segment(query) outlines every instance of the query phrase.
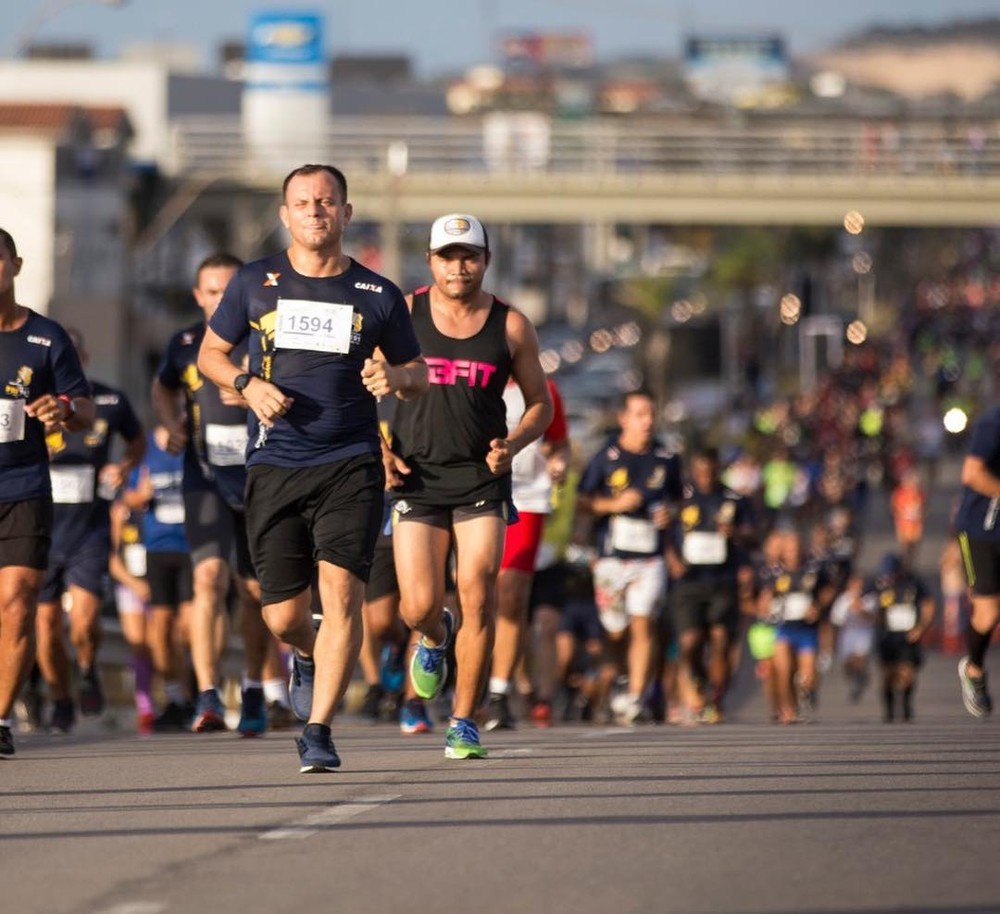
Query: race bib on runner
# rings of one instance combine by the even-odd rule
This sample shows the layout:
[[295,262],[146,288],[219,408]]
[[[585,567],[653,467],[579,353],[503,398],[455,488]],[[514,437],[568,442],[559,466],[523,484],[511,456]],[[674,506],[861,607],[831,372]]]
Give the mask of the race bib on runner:
[[132,543],[123,547],[122,552],[122,560],[125,567],[128,572],[135,577],[145,577],[147,569],[146,550],[144,545],[140,543]]
[[209,463],[216,466],[236,466],[245,464],[245,451],[248,437],[246,425],[225,425],[208,423],[205,429],[205,440],[208,459]]
[[277,307],[277,318],[275,336],[275,347],[279,349],[296,349],[345,354],[349,351],[353,320],[353,306],[345,304],[337,304],[294,299],[279,299]]
[[25,401],[21,399],[0,399],[0,443],[9,443],[24,440],[25,418]]
[[720,565],[725,563],[727,556],[727,545],[726,538],[718,532],[692,531],[684,535],[682,550],[682,554],[686,563],[690,565]]
[[889,607],[886,612],[886,625],[888,630],[892,632],[907,632],[914,628],[917,622],[917,611],[915,606],[903,604],[896,604]]
[[94,466],[84,465],[76,466],[50,466],[50,474],[53,503],[58,504],[86,504],[94,501],[96,472]]
[[795,592],[786,595],[784,599],[782,619],[786,622],[800,621],[804,619],[812,605],[812,599],[808,594]]
[[160,523],[167,525],[176,525],[183,524],[185,519],[185,513],[183,501],[180,497],[175,498],[157,498],[156,504],[154,510],[154,517]]
[[612,548],[617,551],[644,554],[651,554],[656,552],[658,544],[658,531],[651,521],[646,519],[623,516],[616,516],[611,518],[610,527],[610,536]]

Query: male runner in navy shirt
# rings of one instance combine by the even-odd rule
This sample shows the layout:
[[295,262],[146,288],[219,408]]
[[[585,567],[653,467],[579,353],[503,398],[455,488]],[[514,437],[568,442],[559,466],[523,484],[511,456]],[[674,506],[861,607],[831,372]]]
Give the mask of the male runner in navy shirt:
[[[69,633],[80,675],[79,707],[84,716],[100,715],[105,703],[96,661],[101,632],[100,614],[105,592],[111,546],[110,502],[145,454],[145,433],[125,393],[94,380],[91,391],[96,413],[91,429],[68,434],[58,429],[47,434],[54,515],[50,561],[39,597],[37,624],[37,660],[53,701],[51,728],[67,732],[75,722],[75,706],[70,694],[70,661],[64,644],[64,614],[61,597],[66,593],[70,595]],[[87,360],[82,334],[72,328],[68,332],[83,366]],[[126,449],[119,460],[109,460],[114,437],[123,439]]]
[[60,325],[16,302],[14,282],[22,266],[12,235],[0,227],[0,554],[4,558],[0,564],[0,759],[14,754],[10,715],[13,703],[34,655],[35,604],[48,560],[52,522],[52,503],[45,433],[60,428],[70,432],[90,427],[95,415],[89,386],[71,341]]
[[963,497],[955,521],[969,585],[972,591],[972,609],[967,636],[968,653],[958,664],[965,708],[974,717],[985,718],[992,712],[992,702],[988,691],[984,662],[988,645],[1000,619],[1000,406],[993,406],[976,423],[962,469]]
[[[192,728],[196,732],[225,731],[224,708],[217,689],[221,646],[217,625],[223,618],[232,569],[241,609],[245,655],[245,672],[239,732],[247,737],[262,733],[267,726],[262,679],[271,639],[260,613],[259,590],[247,543],[244,497],[246,480],[247,404],[236,394],[222,391],[200,375],[196,362],[207,324],[221,301],[224,290],[243,262],[228,254],[214,254],[202,261],[197,270],[193,296],[203,312],[202,321],[175,334],[168,345],[150,393],[158,417],[169,431],[168,451],[184,454],[184,523],[193,565],[194,594],[190,632],[192,661],[199,691]],[[230,354],[234,364],[241,365],[246,355],[245,341]],[[276,649],[270,662],[281,669]]]
[[667,449],[655,438],[656,409],[652,395],[643,389],[625,393],[618,415],[619,432],[591,458],[583,473],[578,490],[578,507],[593,516],[598,558],[594,566],[595,597],[602,623],[619,661],[627,649],[628,692],[613,703],[616,716],[626,725],[634,724],[643,714],[642,697],[653,673],[657,623],[667,588],[665,553],[670,507],[681,495],[681,459]]
[[[292,240],[287,250],[244,267],[234,276],[208,326],[197,368],[223,390],[241,393],[250,407],[246,504],[248,536],[266,620],[274,635],[294,646],[292,708],[307,724],[298,743],[301,772],[330,771],[341,765],[329,733],[332,717],[353,673],[362,640],[361,601],[382,519],[384,478],[375,398],[392,394],[405,399],[426,391],[427,373],[401,291],[389,281],[342,253],[343,232],[352,215],[344,175],[332,165],[306,165],[292,171],[284,181],[280,217]],[[324,624],[314,633],[310,611],[311,585],[316,569]],[[232,365],[231,351],[249,338],[249,371]]]

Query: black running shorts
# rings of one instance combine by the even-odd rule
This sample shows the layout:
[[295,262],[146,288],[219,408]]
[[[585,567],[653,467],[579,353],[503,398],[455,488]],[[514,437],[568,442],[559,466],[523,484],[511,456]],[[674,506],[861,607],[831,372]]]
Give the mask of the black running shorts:
[[959,540],[968,583],[974,595],[980,597],[992,597],[1000,595],[1000,540],[970,538],[964,533],[959,533]]
[[62,594],[71,586],[80,588],[102,599],[106,591],[110,550],[110,530],[104,525],[89,530],[68,549],[57,540],[49,552],[48,563],[44,580],[38,599],[42,603],[57,602]]
[[207,488],[184,493],[185,523],[185,533],[190,549],[191,561],[194,566],[207,559],[216,558],[222,559],[243,579],[255,577],[248,544],[245,513],[234,508],[213,488]]
[[393,546],[391,537],[382,536],[379,540],[375,548],[368,581],[366,586],[364,598],[366,602],[373,602],[387,596],[399,593],[399,588],[394,559]]
[[193,600],[192,564],[190,554],[183,552],[164,552],[148,551],[146,555],[147,572],[145,577],[151,592],[150,605],[177,608],[181,603]]
[[739,609],[736,583],[726,581],[686,581],[682,579],[671,582],[668,597],[668,603],[674,629],[678,634],[692,630],[706,631],[715,626],[725,626],[731,634],[735,632],[739,621]]
[[261,588],[262,604],[267,605],[289,599],[303,592],[312,585],[314,565],[319,561],[325,561],[345,569],[364,582],[368,581],[376,542],[381,528],[384,494],[384,473],[381,460],[372,455],[364,455],[328,464],[298,468],[290,468],[258,464],[249,468],[247,488],[247,531],[251,554]]
[[38,570],[45,570],[48,564],[53,518],[52,500],[40,498],[14,502],[0,502],[0,553],[3,557],[2,565],[26,567]]
[[480,517],[496,517],[502,519],[508,524],[511,520],[511,503],[501,500],[483,500],[472,504],[439,506],[435,505],[415,504],[406,499],[399,499],[393,504],[393,525],[404,522],[418,522],[441,529],[450,530],[454,524]]

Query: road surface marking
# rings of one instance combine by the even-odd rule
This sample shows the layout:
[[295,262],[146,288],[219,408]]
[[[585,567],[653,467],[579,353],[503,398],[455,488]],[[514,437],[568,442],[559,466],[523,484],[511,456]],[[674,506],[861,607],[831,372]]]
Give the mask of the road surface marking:
[[358,798],[350,802],[335,805],[308,816],[299,822],[263,833],[259,836],[263,840],[300,839],[314,835],[318,830],[338,825],[374,808],[399,798],[401,794],[386,794]]
[[168,904],[164,903],[140,901],[134,902],[125,902],[99,912],[97,914],[160,914],[168,909]]

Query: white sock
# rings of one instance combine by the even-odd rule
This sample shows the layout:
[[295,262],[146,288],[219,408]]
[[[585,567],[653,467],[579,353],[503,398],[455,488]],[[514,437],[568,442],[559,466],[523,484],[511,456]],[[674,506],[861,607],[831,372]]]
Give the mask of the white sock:
[[282,707],[290,707],[290,702],[288,692],[288,684],[286,679],[268,679],[263,682],[263,688],[266,702],[270,704],[277,701]]
[[11,728],[13,727],[13,721],[9,718],[0,718],[0,727],[4,727]]
[[502,695],[508,695],[510,684],[509,680],[497,677],[490,677],[489,684],[489,691],[491,694]]
[[185,693],[183,688],[179,682],[175,681],[166,681],[164,684],[164,691],[168,702],[179,705],[185,704]]
[[242,681],[242,687],[244,690],[250,688],[262,688],[262,682],[259,680],[254,680],[244,675]]

